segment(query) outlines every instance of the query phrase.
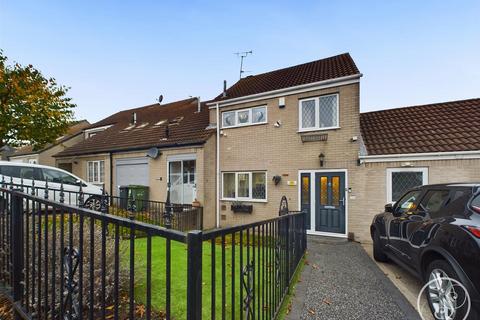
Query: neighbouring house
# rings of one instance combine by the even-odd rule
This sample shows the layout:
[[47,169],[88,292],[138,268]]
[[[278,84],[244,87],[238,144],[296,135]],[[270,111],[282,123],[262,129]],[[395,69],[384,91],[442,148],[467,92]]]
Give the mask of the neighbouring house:
[[457,182],[480,182],[480,129],[477,124],[480,120],[480,99],[473,99],[430,104],[362,113],[360,120],[362,136],[366,148],[360,158],[364,182],[363,186],[365,195],[359,205],[362,209],[354,211],[359,217],[351,228],[359,238],[369,240],[369,228],[372,216],[382,211],[384,204],[397,201],[408,189],[418,185]]
[[72,163],[73,173],[94,184],[103,185],[110,194],[118,196],[120,186],[141,185],[149,187],[150,200],[165,201],[167,194],[167,183],[170,182],[171,198],[172,203],[192,204],[195,199],[204,207],[204,212],[212,214],[204,214],[204,227],[213,227],[215,196],[215,140],[214,131],[209,128],[209,111],[197,97],[161,105],[155,104],[118,112],[84,129],[85,140],[55,155],[58,164],[65,163]]
[[8,157],[14,153],[16,149],[15,148],[8,145],[3,145],[5,146],[0,147],[0,160],[7,160],[8,162]]
[[480,149],[479,130],[476,125],[480,119],[480,99],[476,99],[386,110],[361,114],[359,102],[361,75],[349,53],[253,76],[243,78],[207,104],[210,110],[210,122],[217,126],[218,154],[216,160],[218,166],[217,219],[222,226],[251,222],[277,216],[281,197],[286,194],[291,209],[306,210],[308,216],[307,227],[308,233],[313,234],[353,238],[360,241],[370,241],[369,227],[374,215],[382,211],[385,204],[397,200],[408,188],[421,184],[480,180]]
[[[11,162],[20,162],[55,166],[56,162],[53,155],[84,140],[83,133],[83,129],[89,126],[91,124],[86,120],[82,120],[80,121],[76,121],[68,128],[66,133],[58,138],[53,142],[46,145],[40,148],[36,149],[29,145],[17,148],[15,152],[8,157]],[[61,163],[57,166],[72,173],[72,168],[70,164],[66,163]]]

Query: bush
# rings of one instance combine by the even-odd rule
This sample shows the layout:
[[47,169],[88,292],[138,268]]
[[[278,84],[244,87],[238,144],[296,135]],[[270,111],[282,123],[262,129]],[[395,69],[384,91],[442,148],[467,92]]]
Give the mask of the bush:
[[[29,240],[26,244],[26,261],[28,261],[28,290],[27,307],[43,314],[48,313],[48,318],[52,317],[52,301],[55,297],[54,311],[57,315],[63,303],[67,313],[70,309],[71,298],[79,300],[80,292],[79,283],[81,278],[80,269],[80,244],[81,228],[78,216],[65,214],[63,221],[58,213],[55,218],[42,216],[40,224],[38,215],[29,218]],[[115,298],[115,241],[112,229],[106,227],[105,247],[102,246],[102,222],[94,221],[92,231],[90,218],[85,218],[83,229],[83,264],[82,281],[83,306],[73,303],[72,307],[82,308],[87,311],[92,305],[96,313],[102,309],[102,278],[105,274],[105,301],[107,306],[113,305]],[[121,296],[128,277],[128,271],[120,262],[119,267],[119,293]],[[75,289],[70,297],[68,294],[67,285],[72,285]],[[127,248],[119,243],[119,257]],[[69,265],[73,266],[74,275],[71,280],[69,273]],[[102,267],[103,247],[105,251],[105,271]],[[93,237],[93,261],[91,257],[92,239]],[[90,282],[91,275],[93,275],[93,287]],[[40,278],[40,294],[38,290],[38,282]],[[93,301],[89,294],[93,293]],[[47,299],[48,304],[44,305]]]

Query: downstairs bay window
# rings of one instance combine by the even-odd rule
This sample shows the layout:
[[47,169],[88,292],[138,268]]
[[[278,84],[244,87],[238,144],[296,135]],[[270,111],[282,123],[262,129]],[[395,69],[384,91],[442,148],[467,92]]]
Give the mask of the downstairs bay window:
[[255,171],[251,172],[222,172],[222,200],[243,201],[266,201],[266,172]]

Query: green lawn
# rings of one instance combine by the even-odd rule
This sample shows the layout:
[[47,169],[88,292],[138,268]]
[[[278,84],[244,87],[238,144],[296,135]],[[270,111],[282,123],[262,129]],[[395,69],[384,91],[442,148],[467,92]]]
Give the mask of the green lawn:
[[[171,307],[172,317],[176,319],[186,319],[187,259],[187,245],[171,240]],[[155,236],[152,240],[152,308],[156,311],[165,311],[166,283],[166,239]],[[225,247],[225,262],[226,267],[225,274],[226,318],[231,318],[232,282],[235,287],[235,318],[240,318],[240,245],[235,245],[234,267],[232,271],[232,246],[228,243]],[[146,303],[146,238],[135,239],[135,281],[136,285],[135,298],[137,302]],[[211,279],[211,242],[204,242],[203,253],[202,279],[203,283],[202,294],[202,311],[204,319],[211,319],[211,300],[212,296]],[[255,279],[256,297],[266,296],[269,285],[273,279],[267,280],[272,277],[274,272],[270,272],[271,264],[266,261],[272,256],[265,248],[265,253],[260,249],[260,260],[258,258],[258,251],[255,252],[256,266],[258,270],[258,261],[264,260],[264,267],[254,273],[260,276]],[[222,248],[221,244],[215,244],[215,279],[215,297],[216,301],[215,308],[216,317],[221,319],[222,313]],[[123,263],[128,267],[129,255],[129,240],[125,240],[124,244],[128,249],[124,251]],[[260,310],[266,313],[274,306],[265,304]],[[246,247],[243,247],[243,265],[247,260]],[[263,291],[259,280],[265,276],[265,288]],[[232,272],[235,272],[235,280],[232,281]],[[252,259],[250,250],[250,260]],[[245,292],[242,297],[245,298]]]

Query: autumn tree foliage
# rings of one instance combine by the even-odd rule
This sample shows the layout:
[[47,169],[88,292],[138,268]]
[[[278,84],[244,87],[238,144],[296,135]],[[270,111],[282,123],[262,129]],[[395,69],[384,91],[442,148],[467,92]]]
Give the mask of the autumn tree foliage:
[[25,66],[15,63],[8,65],[7,58],[0,49],[0,146],[7,145],[16,146],[24,144],[29,144],[35,148],[39,148],[48,143],[52,142],[61,135],[65,133],[70,123],[73,119],[73,110],[75,106],[66,95],[69,88],[58,84],[54,78],[45,78],[42,73],[31,65]]

